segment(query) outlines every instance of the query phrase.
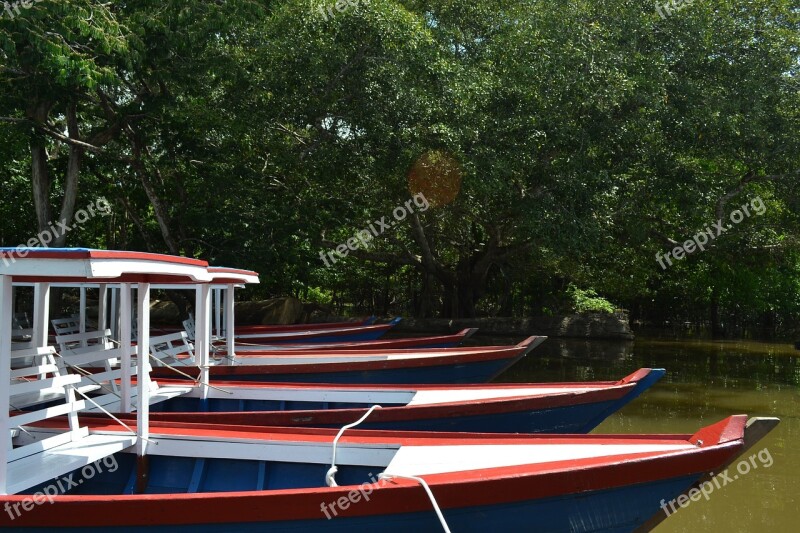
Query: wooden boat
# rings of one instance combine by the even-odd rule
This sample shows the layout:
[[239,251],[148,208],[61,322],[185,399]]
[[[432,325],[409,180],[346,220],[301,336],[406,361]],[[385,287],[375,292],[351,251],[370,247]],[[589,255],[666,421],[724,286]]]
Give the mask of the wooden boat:
[[[393,532],[442,530],[460,532],[517,531],[534,523],[537,531],[560,532],[584,531],[611,532],[647,530],[648,521],[663,514],[664,505],[704,480],[709,472],[720,472],[776,424],[778,419],[754,419],[748,424],[745,415],[735,415],[688,435],[607,435],[505,436],[486,434],[353,431],[338,437],[335,430],[308,430],[151,423],[148,435],[151,451],[145,461],[124,450],[50,478],[44,464],[29,474],[39,481],[16,494],[0,496],[0,523],[5,531],[58,530],[104,531],[241,532],[355,531],[364,528]],[[127,434],[117,423],[99,422],[88,425],[89,437]],[[68,479],[72,488],[64,495],[57,488]]]
[[[488,382],[511,366],[544,341],[546,337],[533,336],[514,346],[487,346],[462,348],[392,350],[327,350],[318,352],[306,351],[276,351],[251,357],[246,354],[237,354],[235,365],[212,365],[207,368],[211,380],[277,382],[397,384],[408,383],[430,384],[475,383]],[[155,367],[150,374],[155,378],[173,378],[177,375],[169,368]],[[199,373],[197,368],[186,367],[180,370],[195,378]]]
[[[292,343],[265,345],[236,343],[235,348],[237,353],[246,352],[268,352],[276,350],[316,350],[339,349],[353,350],[370,349],[427,348],[437,348],[456,347],[476,333],[479,328],[466,328],[454,334],[446,335],[401,338],[360,341],[322,343]],[[224,354],[224,349],[219,351]]]
[[235,331],[236,335],[297,331],[305,331],[346,328],[356,326],[368,326],[374,324],[377,318],[376,316],[371,316],[362,320],[320,323],[310,323],[279,325],[275,324],[247,325],[235,325]]
[[236,341],[254,344],[303,343],[316,343],[345,342],[377,339],[389,331],[403,319],[398,316],[386,324],[354,325],[324,329],[310,329],[286,331],[243,333],[235,333],[234,337]]
[[[371,316],[362,320],[345,321],[341,322],[317,323],[290,324],[286,325],[278,324],[246,325],[236,325],[236,334],[250,334],[284,332],[300,332],[316,330],[336,329],[372,325],[376,321],[377,317]],[[157,334],[162,335],[183,331],[183,328],[161,325],[152,328]]]
[[[691,435],[553,436],[357,431],[341,436],[344,430],[231,426],[150,421],[150,402],[180,394],[190,385],[161,386],[151,380],[144,360],[132,367],[138,349],[131,345],[131,304],[136,301],[136,347],[149,346],[149,310],[151,282],[195,284],[198,332],[195,349],[203,398],[209,398],[214,386],[208,384],[210,283],[224,283],[228,288],[225,307],[230,314],[232,287],[255,277],[247,271],[213,271],[203,261],[150,254],[85,250],[0,250],[0,412],[9,412],[11,400],[25,394],[61,390],[60,400],[0,418],[0,431],[11,445],[0,446],[0,525],[6,531],[66,530],[128,532],[265,531],[349,531],[366,526],[390,531],[431,531],[439,527],[460,531],[514,530],[529,522],[546,531],[574,531],[576,524],[590,524],[593,531],[629,531],[658,520],[666,501],[726,466],[778,423],[776,419],[754,419],[748,424],[743,415],[733,416]],[[108,285],[119,285],[119,346],[75,355],[89,361],[120,359],[119,367],[99,374],[64,374],[46,344],[50,280],[101,283],[101,303]],[[29,278],[35,283],[31,366],[11,370],[11,360],[29,358],[31,354],[11,352],[12,283]],[[81,389],[86,386],[115,387],[123,410],[136,406],[136,424],[115,419],[97,420],[81,416],[97,399]],[[98,322],[104,325],[102,304]]]
[[[663,376],[665,370],[643,368],[618,381],[540,384],[534,383],[446,386],[436,385],[392,386],[330,385],[217,382],[205,398],[199,385],[186,393],[150,406],[150,420],[160,421],[240,425],[300,427],[340,427],[364,416],[372,405],[381,405],[358,427],[365,429],[515,433],[588,433],[609,416],[637,398]],[[104,406],[122,420],[131,417],[117,411],[119,402]],[[159,380],[159,386],[179,386],[186,382]],[[98,417],[107,416],[94,409]]]

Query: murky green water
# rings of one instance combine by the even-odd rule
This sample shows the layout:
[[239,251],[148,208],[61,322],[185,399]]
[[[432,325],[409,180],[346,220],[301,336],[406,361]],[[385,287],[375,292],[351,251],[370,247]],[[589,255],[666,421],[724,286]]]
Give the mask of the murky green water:
[[767,448],[774,461],[772,467],[755,469],[711,494],[708,501],[703,499],[679,510],[656,529],[659,533],[711,531],[732,532],[800,532],[800,353],[790,345],[751,342],[669,341],[641,339],[633,342],[591,341],[550,339],[503,375],[498,381],[562,381],[618,379],[641,367],[664,367],[668,372],[655,387],[600,426],[595,433],[689,433],[732,414],[742,414],[780,417],[782,423],[750,452]]

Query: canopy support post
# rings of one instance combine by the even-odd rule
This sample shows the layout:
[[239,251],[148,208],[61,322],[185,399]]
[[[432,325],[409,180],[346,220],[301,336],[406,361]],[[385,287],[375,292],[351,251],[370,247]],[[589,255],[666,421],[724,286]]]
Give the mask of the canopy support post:
[[[138,354],[137,361],[137,422],[138,436],[136,444],[136,452],[139,457],[145,456],[147,451],[147,440],[149,436],[149,407],[150,385],[149,363],[150,343],[150,283],[139,283],[137,291],[138,338],[137,343]],[[124,322],[122,328],[127,327]]]
[[210,299],[211,293],[209,284],[198,284],[196,290],[195,315],[195,358],[200,370],[199,374],[202,397],[204,399],[208,398],[209,389],[208,385],[209,379],[210,317]]
[[224,336],[226,340],[226,348],[228,356],[228,364],[233,365],[236,357],[235,350],[234,327],[234,296],[235,284],[228,284],[225,293],[225,304],[224,321],[225,327]]
[[[12,293],[13,289],[11,276],[5,275],[0,275],[0,383],[7,384],[11,382],[11,329],[13,312]],[[7,415],[10,407],[9,394],[0,394],[0,413],[4,413],[0,420],[0,433],[4,437],[0,443],[0,494],[7,494],[7,485],[8,453],[11,446],[11,434],[10,419]]]
[[[132,409],[131,401],[132,377],[131,356],[132,352],[131,339],[132,331],[131,310],[132,288],[131,283],[124,283],[120,286],[119,309],[118,313],[112,307],[112,312],[119,319],[120,335],[118,340],[121,351],[120,366],[121,364],[121,412],[126,413],[130,413]],[[137,358],[137,361],[141,362],[142,354],[140,349],[140,354]],[[112,297],[112,301],[117,300]]]

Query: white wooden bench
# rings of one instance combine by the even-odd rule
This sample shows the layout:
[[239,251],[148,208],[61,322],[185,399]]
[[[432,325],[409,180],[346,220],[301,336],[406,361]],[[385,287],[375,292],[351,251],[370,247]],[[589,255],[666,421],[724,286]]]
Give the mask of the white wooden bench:
[[175,333],[150,338],[150,350],[155,359],[154,364],[159,367],[162,362],[173,366],[177,365],[188,366],[196,366],[194,355],[194,345],[189,341],[189,337],[186,331],[182,331]]
[[[10,460],[7,465],[7,493],[15,494],[57,477],[61,476],[131,447],[135,444],[137,436],[130,434],[90,434],[86,431],[74,436],[76,440],[67,440],[39,452]],[[64,440],[64,437],[72,437],[71,433],[57,435],[49,439]]]
[[[136,435],[89,435],[88,428],[79,426],[77,413],[87,407],[87,401],[76,397],[75,387],[81,383],[81,375],[64,373],[63,368],[55,362],[55,350],[51,347],[12,351],[11,360],[32,360],[35,364],[12,370],[8,391],[10,403],[15,407],[27,397],[36,396],[39,400],[46,399],[56,403],[38,409],[33,405],[26,405],[27,411],[9,413],[8,424],[9,430],[7,460],[7,493],[14,494],[89,464],[110,454],[115,453],[133,445],[136,440]],[[40,430],[31,424],[63,415],[67,415],[68,427],[60,430]]]
[[65,335],[77,333],[80,333],[80,321],[79,317],[64,317],[66,318],[53,319],[50,321],[56,335]]

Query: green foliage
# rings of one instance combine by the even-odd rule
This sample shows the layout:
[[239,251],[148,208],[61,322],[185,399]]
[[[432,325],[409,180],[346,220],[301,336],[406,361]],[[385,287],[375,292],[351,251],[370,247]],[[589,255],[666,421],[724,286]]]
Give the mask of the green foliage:
[[575,311],[580,313],[587,312],[601,312],[612,313],[618,308],[606,299],[599,296],[595,290],[591,289],[584,290],[577,287],[573,284],[570,284],[567,289],[566,294],[570,297]]
[[[11,120],[0,123],[1,242],[11,246],[28,239],[36,221],[30,192],[31,142],[44,139],[51,173],[50,199],[60,206],[69,147],[20,120],[42,104],[50,110],[47,121],[53,131],[65,132],[67,106],[76,105],[83,140],[109,130],[102,151],[84,153],[77,206],[104,195],[114,203],[114,216],[95,220],[68,238],[68,244],[171,251],[261,271],[262,284],[250,292],[254,297],[289,293],[345,311],[400,312],[425,316],[523,315],[579,309],[613,311],[615,306],[585,287],[592,287],[646,322],[715,321],[722,325],[769,324],[774,332],[800,320],[798,257],[800,253],[800,154],[799,15],[788,0],[697,2],[663,20],[651,5],[627,1],[544,2],[528,0],[371,0],[325,20],[313,0],[200,2],[181,0],[99,3],[41,1],[21,17],[0,20],[0,116]],[[448,154],[459,165],[460,189],[453,201],[407,217],[330,267],[318,257],[409,200],[409,170],[429,152]],[[663,270],[654,259],[757,195],[765,200],[766,212],[737,224],[708,247]]]

